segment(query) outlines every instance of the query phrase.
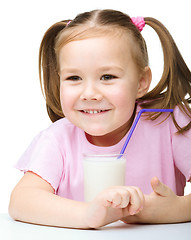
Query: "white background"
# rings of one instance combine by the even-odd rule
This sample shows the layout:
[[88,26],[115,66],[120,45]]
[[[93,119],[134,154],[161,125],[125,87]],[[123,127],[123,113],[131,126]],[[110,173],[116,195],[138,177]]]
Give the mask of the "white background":
[[[190,13],[190,0],[183,0],[179,1],[173,0],[162,0],[158,1],[148,0],[108,0],[87,1],[81,0],[35,0],[31,1],[21,0],[8,0],[0,2],[0,212],[6,212],[11,191],[22,175],[19,171],[14,169],[13,165],[17,160],[37,133],[51,124],[46,111],[45,102],[41,93],[38,77],[38,52],[40,42],[45,31],[55,22],[66,19],[73,19],[77,14],[88,10],[110,8],[123,11],[132,16],[154,17],[161,21],[169,29],[177,44],[188,66],[191,70],[191,39],[190,26],[191,22]],[[150,58],[150,65],[153,71],[153,87],[161,75],[162,63],[162,58],[160,45],[154,31],[150,28],[147,25],[143,31],[148,47]],[[190,184],[186,189],[186,193],[191,192]]]

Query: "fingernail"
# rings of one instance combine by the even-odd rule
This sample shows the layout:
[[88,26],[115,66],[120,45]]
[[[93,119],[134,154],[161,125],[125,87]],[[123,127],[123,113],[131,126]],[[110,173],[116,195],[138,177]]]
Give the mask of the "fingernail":
[[113,204],[113,208],[119,208],[120,204]]
[[135,215],[136,211],[132,211],[131,210],[130,215]]

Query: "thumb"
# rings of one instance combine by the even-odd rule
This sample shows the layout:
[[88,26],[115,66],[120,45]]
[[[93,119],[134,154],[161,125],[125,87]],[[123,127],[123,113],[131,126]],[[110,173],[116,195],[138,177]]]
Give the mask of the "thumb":
[[170,188],[161,182],[159,180],[157,177],[153,177],[151,180],[151,185],[154,192],[155,193],[161,196],[165,197],[170,195],[172,191],[171,190]]

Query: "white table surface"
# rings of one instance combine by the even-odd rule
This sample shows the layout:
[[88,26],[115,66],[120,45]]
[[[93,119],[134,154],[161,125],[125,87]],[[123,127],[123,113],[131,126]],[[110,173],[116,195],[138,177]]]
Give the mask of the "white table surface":
[[117,222],[95,230],[83,230],[62,228],[50,227],[36,225],[19,222],[17,222],[11,219],[8,214],[0,214],[0,239],[4,240],[21,240],[25,239],[30,240],[47,240],[51,239],[56,240],[63,239],[72,240],[76,239],[77,240],[85,239],[92,240],[108,240],[122,240],[129,239],[134,240],[139,239],[148,240],[152,239],[153,240],[172,240],[191,240],[191,223],[168,224],[150,225],[128,225],[121,222]]

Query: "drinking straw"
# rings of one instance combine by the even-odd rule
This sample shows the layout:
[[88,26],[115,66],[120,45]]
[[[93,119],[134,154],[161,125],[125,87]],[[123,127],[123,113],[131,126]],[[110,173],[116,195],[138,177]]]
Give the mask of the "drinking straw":
[[138,114],[130,130],[126,140],[124,144],[120,153],[120,156],[124,153],[128,143],[129,143],[131,137],[140,118],[141,114],[144,112],[173,112],[173,109],[141,109]]

